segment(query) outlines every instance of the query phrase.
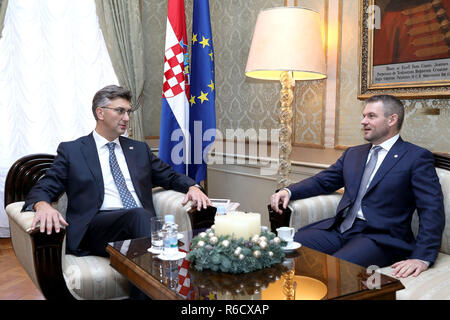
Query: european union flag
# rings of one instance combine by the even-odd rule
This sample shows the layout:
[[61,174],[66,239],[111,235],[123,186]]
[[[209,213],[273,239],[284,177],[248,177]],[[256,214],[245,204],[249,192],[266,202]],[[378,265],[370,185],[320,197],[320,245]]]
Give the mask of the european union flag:
[[191,68],[190,73],[191,77],[190,98],[190,124],[191,148],[190,157],[191,159],[188,170],[188,175],[198,183],[206,178],[207,165],[206,165],[208,152],[214,141],[216,133],[215,108],[215,79],[214,72],[215,68],[214,53],[209,10],[209,0],[194,0],[191,55]]

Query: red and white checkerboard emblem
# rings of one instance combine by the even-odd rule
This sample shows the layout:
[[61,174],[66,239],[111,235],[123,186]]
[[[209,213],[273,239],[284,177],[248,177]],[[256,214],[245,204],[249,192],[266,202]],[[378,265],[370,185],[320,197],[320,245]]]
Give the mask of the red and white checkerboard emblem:
[[163,97],[168,98],[173,97],[179,94],[184,92],[185,88],[184,61],[184,53],[182,48],[178,42],[177,44],[168,49],[165,53],[164,73],[163,84]]
[[[179,266],[178,275],[179,280],[178,283],[177,292],[181,295],[186,299],[191,300],[194,298],[194,291],[190,281],[190,276],[188,272],[188,270],[190,263],[191,262],[184,258]],[[185,252],[187,251],[180,249],[180,251]]]

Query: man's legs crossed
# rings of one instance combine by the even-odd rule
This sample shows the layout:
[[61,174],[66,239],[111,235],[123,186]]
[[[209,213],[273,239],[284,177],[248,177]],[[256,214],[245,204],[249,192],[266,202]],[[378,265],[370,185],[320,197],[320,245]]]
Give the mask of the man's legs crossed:
[[294,237],[294,241],[298,242],[307,247],[327,254],[331,255],[342,247],[343,242],[342,238],[339,233],[334,230],[327,230],[311,228],[307,226],[306,227],[299,229],[296,233]]
[[[106,247],[108,242],[145,237],[150,237],[150,223],[151,213],[143,208],[135,208],[133,209],[128,209],[108,211],[99,212],[91,221],[84,239],[89,251],[94,255],[109,257],[109,255],[106,251]],[[130,282],[130,299],[135,300],[148,300],[147,296]]]
[[364,237],[364,235],[360,235],[353,238],[347,241],[344,246],[332,255],[338,258],[345,260],[364,267],[368,267],[374,265],[379,267],[383,267],[392,264],[392,257],[390,253],[384,248],[378,245],[374,240]]
[[109,256],[105,250],[108,242],[145,237],[150,237],[150,212],[142,208],[136,208],[132,209],[127,209],[99,212],[91,221],[85,236],[85,244],[92,253],[92,254],[102,256]]
[[326,230],[313,228],[309,226],[299,229],[295,235],[294,240],[305,246],[350,262],[366,267],[372,265],[376,265],[382,267],[392,264],[394,259],[392,252],[388,248],[380,246],[374,241],[364,236],[365,221],[357,219],[351,229],[342,234],[337,227]]

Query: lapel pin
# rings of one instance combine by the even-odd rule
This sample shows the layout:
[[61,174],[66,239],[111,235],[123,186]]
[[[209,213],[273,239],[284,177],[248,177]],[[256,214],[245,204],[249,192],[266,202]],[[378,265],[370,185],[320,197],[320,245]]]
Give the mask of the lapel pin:
[[129,149],[132,150],[135,148],[131,146],[130,145]]
[[397,153],[395,156],[394,154],[394,158],[398,158],[398,157]]

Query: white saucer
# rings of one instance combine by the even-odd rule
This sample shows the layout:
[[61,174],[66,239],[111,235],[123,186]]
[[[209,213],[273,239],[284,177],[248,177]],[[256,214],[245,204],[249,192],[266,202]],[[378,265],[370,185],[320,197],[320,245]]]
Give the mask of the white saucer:
[[301,247],[301,244],[297,242],[293,241],[294,242],[290,242],[287,246],[283,247],[280,248],[285,252],[290,253],[288,252],[292,252]]
[[156,249],[152,247],[151,247],[147,249],[147,251],[155,254],[160,254],[164,251],[162,249],[160,250]]
[[157,256],[158,258],[162,260],[166,260],[170,261],[179,260],[185,258],[187,254],[185,252],[177,251],[179,252],[175,255],[167,255],[161,254]]

